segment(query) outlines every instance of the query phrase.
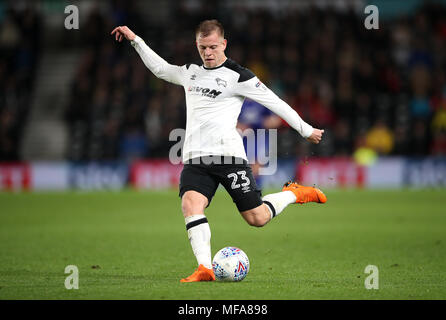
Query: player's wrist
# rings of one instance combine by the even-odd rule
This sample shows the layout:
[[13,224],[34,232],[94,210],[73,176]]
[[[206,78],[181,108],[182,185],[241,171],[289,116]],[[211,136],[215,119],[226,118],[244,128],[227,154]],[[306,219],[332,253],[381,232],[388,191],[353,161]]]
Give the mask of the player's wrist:
[[303,126],[303,132],[300,134],[304,137],[303,138],[307,139],[311,137],[314,131],[314,128],[312,126],[308,125],[309,126]]
[[129,40],[132,46],[136,45],[137,44],[141,41],[143,40],[138,36],[136,35],[135,34],[133,40]]

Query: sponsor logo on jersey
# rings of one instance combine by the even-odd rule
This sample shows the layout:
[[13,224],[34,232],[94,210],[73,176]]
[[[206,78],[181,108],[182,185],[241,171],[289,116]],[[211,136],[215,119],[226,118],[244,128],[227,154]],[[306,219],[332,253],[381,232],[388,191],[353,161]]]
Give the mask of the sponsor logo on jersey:
[[256,88],[259,88],[265,91],[266,89],[265,85],[260,81],[258,81],[255,85]]
[[246,193],[250,191],[250,187],[248,186],[244,186],[242,189],[243,193]]
[[207,88],[196,86],[189,86],[188,91],[188,92],[201,94],[203,96],[214,98],[215,98],[223,92],[219,91],[218,91],[214,89]]
[[192,76],[191,74],[190,80],[195,80],[196,79],[196,75],[194,73]]

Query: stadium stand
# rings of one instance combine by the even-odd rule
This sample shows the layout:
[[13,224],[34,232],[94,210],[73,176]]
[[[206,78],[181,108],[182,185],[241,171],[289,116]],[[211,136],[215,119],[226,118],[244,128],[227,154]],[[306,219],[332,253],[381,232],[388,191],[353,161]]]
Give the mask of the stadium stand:
[[[144,9],[158,10],[150,2],[143,4],[137,1],[113,1],[106,5],[93,7],[81,25],[83,37],[77,37],[74,45],[81,54],[71,75],[64,117],[68,137],[60,160],[126,160],[167,157],[171,144],[168,139],[171,129],[185,127],[185,106],[183,89],[156,79],[145,67],[128,43],[115,43],[109,33],[115,25],[129,25],[157,52],[168,61],[175,64],[200,63],[193,39],[195,25],[204,18],[217,18],[223,23],[229,43],[227,55],[255,72],[259,78],[299,112],[308,123],[326,130],[323,143],[317,147],[308,145],[283,122],[279,128],[279,153],[286,147],[287,153],[278,155],[285,157],[306,155],[325,156],[350,155],[361,142],[373,141],[370,136],[376,136],[378,126],[387,138],[386,147],[369,144],[380,153],[387,155],[446,155],[446,47],[446,7],[438,4],[425,4],[411,14],[381,22],[380,30],[366,30],[363,25],[364,16],[352,10],[310,7],[304,10],[269,10],[217,3],[219,16],[209,16],[210,4],[199,0],[192,9],[187,1],[167,1],[160,7],[158,21],[147,19]],[[1,17],[0,44],[0,161],[22,160],[21,148],[24,126],[30,125],[27,119],[31,103],[29,94],[35,88],[36,66],[41,52],[39,39],[35,31],[41,24],[39,14],[31,10],[16,11],[5,6]],[[16,19],[24,19],[27,23],[18,24]],[[237,10],[237,14],[230,14],[230,10]]]

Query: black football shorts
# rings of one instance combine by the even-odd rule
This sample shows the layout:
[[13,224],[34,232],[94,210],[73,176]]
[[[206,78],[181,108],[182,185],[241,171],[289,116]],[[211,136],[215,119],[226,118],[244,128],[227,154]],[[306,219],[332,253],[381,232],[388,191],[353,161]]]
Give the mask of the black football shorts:
[[182,197],[185,192],[192,190],[200,193],[207,197],[209,205],[220,183],[221,183],[230,195],[240,212],[252,209],[259,206],[264,202],[261,199],[261,190],[258,189],[250,167],[244,159],[229,157],[202,157],[192,159],[185,163],[180,177],[179,196]]

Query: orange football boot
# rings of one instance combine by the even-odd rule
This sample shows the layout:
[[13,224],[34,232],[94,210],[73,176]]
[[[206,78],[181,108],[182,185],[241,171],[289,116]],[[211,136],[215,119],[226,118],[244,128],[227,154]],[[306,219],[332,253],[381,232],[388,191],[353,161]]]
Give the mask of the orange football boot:
[[320,189],[313,187],[308,187],[297,184],[296,182],[289,181],[284,184],[282,191],[291,191],[295,194],[296,198],[296,202],[301,204],[309,202],[324,203],[327,201],[327,197],[325,195]]
[[185,282],[189,282],[208,281],[215,281],[215,276],[213,270],[207,268],[203,266],[205,265],[200,264],[193,274],[186,278],[180,280],[180,282],[184,283]]

